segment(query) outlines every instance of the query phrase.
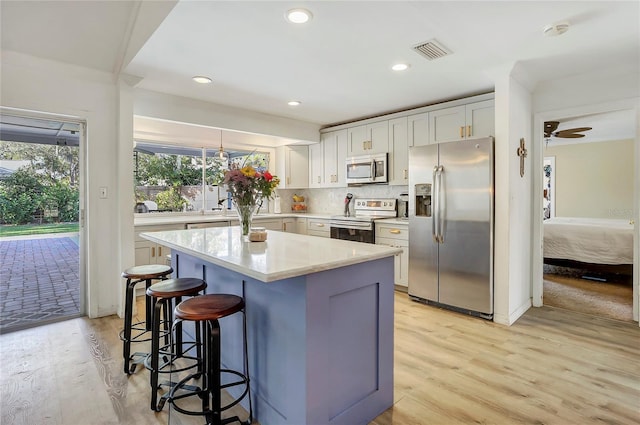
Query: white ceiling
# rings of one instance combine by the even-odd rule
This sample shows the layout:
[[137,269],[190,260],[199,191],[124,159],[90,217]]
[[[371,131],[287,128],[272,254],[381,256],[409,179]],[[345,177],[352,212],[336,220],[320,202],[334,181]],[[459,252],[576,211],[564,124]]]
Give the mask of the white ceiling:
[[[142,78],[138,87],[325,125],[334,124],[493,90],[495,73],[518,62],[533,84],[611,66],[638,69],[640,62],[640,1],[372,1],[179,1],[148,2],[116,1],[1,1],[2,48],[111,72],[121,71]],[[435,38],[453,54],[430,62],[412,50],[413,46]],[[307,7],[314,15],[310,23],[298,27],[284,20],[285,11],[294,7]],[[561,20],[571,23],[568,33],[558,37],[544,37],[542,27]],[[389,69],[398,60],[412,64],[408,71],[396,73]],[[200,86],[190,79],[195,75],[208,75],[214,83]],[[292,98],[303,102],[294,108],[285,103]]]

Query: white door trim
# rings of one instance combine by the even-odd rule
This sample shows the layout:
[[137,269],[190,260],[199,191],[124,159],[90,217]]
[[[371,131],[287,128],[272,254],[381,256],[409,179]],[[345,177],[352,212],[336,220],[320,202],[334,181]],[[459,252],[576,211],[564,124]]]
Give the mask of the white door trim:
[[[561,119],[593,114],[624,110],[630,110],[634,111],[636,135],[635,139],[634,170],[635,179],[634,184],[634,215],[635,219],[634,232],[634,247],[633,288],[633,319],[638,322],[639,314],[638,310],[639,302],[639,287],[640,227],[640,165],[640,98],[632,98],[631,99],[557,110],[534,113],[533,125],[534,135],[532,168],[539,170],[543,167],[544,134],[543,130],[545,121],[556,119]],[[532,306],[539,307],[543,305],[543,248],[542,243],[543,239],[542,200],[542,173],[538,172],[533,174],[533,196],[532,203],[534,212],[531,243],[532,261]]]

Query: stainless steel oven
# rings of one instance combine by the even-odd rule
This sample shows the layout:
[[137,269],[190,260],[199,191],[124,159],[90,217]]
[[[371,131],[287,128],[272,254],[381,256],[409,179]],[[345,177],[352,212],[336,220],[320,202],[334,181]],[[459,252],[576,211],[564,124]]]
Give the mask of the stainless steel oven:
[[331,238],[336,239],[348,240],[352,241],[368,243],[375,243],[374,226],[373,220],[369,219],[356,220],[356,217],[348,217],[336,216],[331,218],[330,229]]
[[395,217],[397,213],[397,204],[396,199],[355,199],[354,206],[354,214],[346,215],[333,216],[330,221],[330,232],[331,238],[367,243],[375,243],[375,220],[379,218],[386,218]]

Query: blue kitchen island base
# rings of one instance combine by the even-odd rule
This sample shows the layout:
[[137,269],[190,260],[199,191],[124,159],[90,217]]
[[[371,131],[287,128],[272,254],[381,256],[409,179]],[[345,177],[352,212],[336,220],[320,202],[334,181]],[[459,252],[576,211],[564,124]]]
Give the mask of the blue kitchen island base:
[[[172,250],[172,264],[178,277],[200,277],[208,283],[206,293],[230,293],[245,297],[249,345],[249,367],[254,415],[261,425],[290,424],[340,424],[349,425],[366,424],[393,405],[393,282],[394,260],[392,256],[269,282],[265,282],[191,255],[176,251],[175,246]],[[242,318],[233,316],[220,320],[222,344],[222,363],[225,368],[242,370]]]

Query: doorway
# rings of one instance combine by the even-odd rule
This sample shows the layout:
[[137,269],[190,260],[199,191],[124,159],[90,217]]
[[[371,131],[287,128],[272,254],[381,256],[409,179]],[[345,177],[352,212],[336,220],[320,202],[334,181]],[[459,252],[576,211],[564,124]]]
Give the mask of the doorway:
[[53,116],[21,116],[3,112],[0,116],[0,261],[3,265],[0,275],[0,334],[85,315],[83,259],[83,241],[80,214],[82,202],[81,179],[81,148],[84,132],[84,123],[77,121],[62,120]]
[[[534,174],[534,193],[543,194],[533,198],[534,208],[541,213],[535,215],[532,243],[540,249],[533,249],[533,273],[532,300],[534,306],[547,305],[550,297],[544,298],[543,293],[547,290],[544,276],[550,272],[549,268],[555,268],[554,272],[559,271],[582,286],[596,290],[592,295],[599,303],[603,297],[596,292],[606,288],[609,296],[623,298],[627,306],[626,320],[638,321],[638,228],[636,216],[638,212],[633,206],[638,204],[637,184],[639,173],[640,154],[637,144],[635,105],[627,102],[612,103],[549,113],[537,113],[535,119],[534,136],[537,141],[532,164],[538,164],[540,172]],[[567,121],[575,118],[582,119],[594,116],[607,114],[625,116],[625,127],[629,130],[627,135],[618,139],[628,141],[628,183],[631,187],[627,198],[634,203],[621,208],[610,198],[614,190],[602,192],[602,188],[595,190],[600,196],[590,192],[591,203],[595,199],[599,200],[600,215],[592,215],[603,220],[624,221],[629,242],[627,253],[627,259],[622,267],[608,268],[604,271],[585,263],[556,264],[550,265],[545,257],[544,240],[545,229],[550,222],[552,207],[557,220],[569,219],[569,217],[590,218],[590,213],[581,214],[587,209],[583,203],[579,209],[572,205],[573,211],[568,210],[566,204],[561,208],[559,199],[552,196],[562,196],[558,181],[558,169],[564,166],[555,157],[551,175],[547,176],[545,166],[550,164],[550,157],[555,155],[544,149],[549,141],[544,136],[544,123],[553,120]],[[579,178],[574,170],[571,175],[576,179],[583,182],[592,176],[603,175],[604,171],[597,166],[593,166],[588,173]],[[549,193],[544,193],[552,178],[556,178],[553,182],[555,189]],[[575,302],[565,300],[565,307],[575,308]],[[606,175],[618,174],[622,168],[618,168],[613,172]],[[612,285],[602,285],[604,279]],[[612,145],[600,143],[609,149]],[[587,201],[576,198],[577,203]],[[612,138],[608,141],[615,141],[619,138]],[[573,291],[583,288],[569,288]],[[574,143],[578,140],[574,139],[569,143]],[[575,162],[575,154],[571,161]]]

